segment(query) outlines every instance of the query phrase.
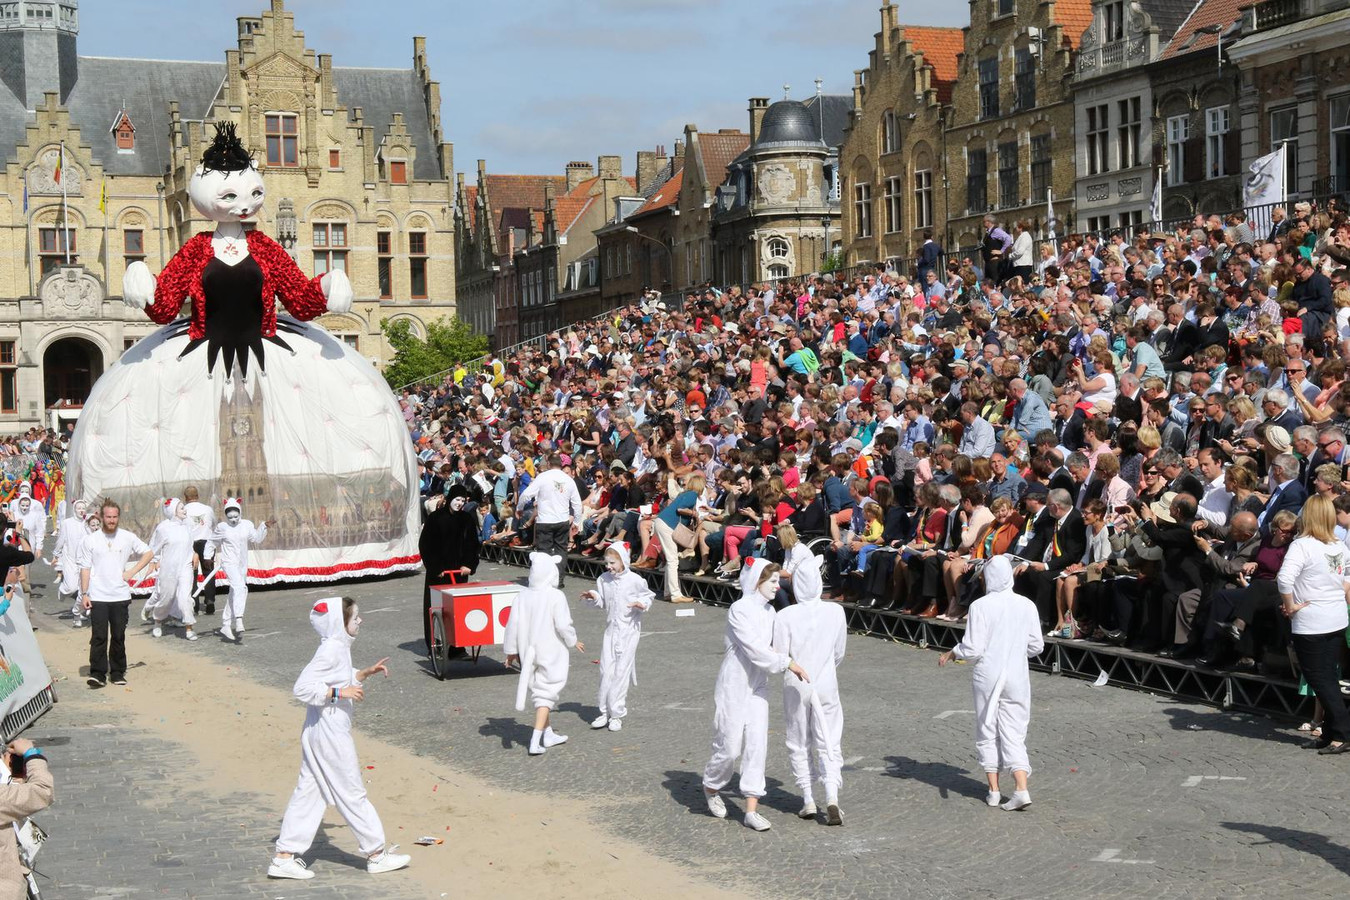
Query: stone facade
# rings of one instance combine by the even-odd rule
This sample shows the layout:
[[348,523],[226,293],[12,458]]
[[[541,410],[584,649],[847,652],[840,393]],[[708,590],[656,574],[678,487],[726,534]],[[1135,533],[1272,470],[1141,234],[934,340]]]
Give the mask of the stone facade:
[[1345,0],[1265,0],[1243,9],[1245,36],[1228,48],[1229,57],[1242,72],[1239,100],[1242,140],[1241,158],[1244,168],[1283,142],[1288,142],[1287,189],[1290,197],[1323,195],[1332,191],[1345,191],[1350,174],[1350,7]]
[[988,212],[1004,223],[1017,219],[1030,220],[1034,234],[1046,230],[1047,192],[1053,193],[1060,234],[1073,224],[1071,209],[1075,178],[1074,107],[1070,91],[1076,45],[1093,18],[1090,0],[971,0],[971,24],[964,29],[964,49],[959,62],[946,141],[947,200],[950,210],[947,229],[948,249],[977,246],[983,234],[982,217]]
[[852,98],[816,96],[808,103],[786,99],[770,105],[761,97],[750,100],[751,131],[749,148],[728,165],[724,182],[717,190],[712,219],[712,238],[716,261],[715,278],[723,284],[754,282],[819,270],[829,251],[827,232],[838,231],[837,150],[843,133],[843,114]]
[[1075,195],[1076,224],[1079,230],[1103,232],[1117,227],[1127,231],[1152,221],[1151,206],[1155,180],[1165,175],[1154,149],[1159,128],[1154,112],[1157,101],[1148,65],[1157,58],[1193,6],[1184,0],[1093,0],[1093,23],[1082,33],[1073,84],[1075,116],[1077,177]]
[[[379,325],[384,318],[408,317],[420,334],[430,320],[455,313],[452,150],[441,138],[439,86],[430,77],[424,40],[414,39],[413,67],[406,69],[343,69],[310,49],[280,0],[258,16],[238,19],[237,45],[220,64],[78,57],[73,54],[78,24],[75,0],[63,3],[58,24],[39,22],[26,0],[0,23],[0,140],[6,156],[0,187],[9,202],[0,208],[0,251],[11,263],[0,267],[0,430],[14,430],[48,419],[48,406],[82,404],[94,379],[155,325],[124,307],[118,297],[126,265],[142,258],[156,274],[184,241],[208,227],[187,201],[187,182],[218,121],[234,121],[245,145],[255,152],[267,183],[267,200],[257,226],[283,242],[309,274],[344,266],[357,294],[351,313],[318,320],[378,364],[387,356]],[[62,232],[68,229],[71,267],[67,267]],[[24,54],[10,52],[21,41]]]
[[678,203],[683,179],[683,145],[677,143],[676,156],[668,159],[661,150],[639,152],[637,182],[641,196],[617,198],[611,221],[596,231],[597,252],[600,263],[601,311],[607,311],[639,299],[645,290],[652,289],[665,293],[673,290],[675,273],[673,265]]
[[923,232],[931,228],[940,244],[945,238],[946,198],[942,188],[944,178],[943,131],[962,42],[962,29],[917,27],[896,24],[897,7],[887,0],[881,8],[881,26],[866,69],[855,72],[852,112],[841,151],[841,211],[843,263],[848,266],[912,257],[923,243]]

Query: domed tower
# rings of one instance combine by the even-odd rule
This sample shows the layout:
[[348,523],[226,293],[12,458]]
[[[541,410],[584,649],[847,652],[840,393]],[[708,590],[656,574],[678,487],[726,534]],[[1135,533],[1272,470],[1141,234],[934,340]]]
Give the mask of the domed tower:
[[65,103],[78,78],[76,39],[78,32],[78,0],[0,0],[0,79],[30,111],[42,106],[44,92],[56,91],[61,104]]

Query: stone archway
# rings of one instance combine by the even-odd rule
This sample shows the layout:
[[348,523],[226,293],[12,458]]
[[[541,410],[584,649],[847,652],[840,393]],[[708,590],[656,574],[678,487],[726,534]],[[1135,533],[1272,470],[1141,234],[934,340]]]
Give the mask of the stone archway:
[[42,365],[44,385],[44,407],[48,408],[65,400],[81,406],[87,399],[94,383],[103,372],[103,355],[97,345],[87,339],[79,337],[65,337],[52,342],[43,353]]

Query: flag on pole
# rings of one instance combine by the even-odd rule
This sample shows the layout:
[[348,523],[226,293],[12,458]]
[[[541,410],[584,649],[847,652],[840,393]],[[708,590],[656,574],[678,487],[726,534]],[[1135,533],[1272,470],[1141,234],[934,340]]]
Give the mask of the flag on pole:
[[1047,217],[1048,239],[1056,255],[1058,254],[1056,234],[1056,221],[1053,206],[1053,190],[1048,188],[1047,191]]
[[53,171],[53,179],[56,184],[61,184],[64,164],[64,145],[62,142],[59,146],[57,163]]
[[1154,229],[1160,228],[1162,220],[1162,185],[1161,168],[1155,170],[1155,179],[1153,187],[1150,211],[1150,215]]
[[25,177],[23,188],[23,212],[27,215],[29,208],[29,197],[27,183],[27,178]]
[[1272,224],[1272,211],[1274,206],[1285,202],[1287,194],[1286,175],[1286,159],[1287,145],[1282,143],[1276,150],[1255,160],[1250,164],[1243,186],[1243,204],[1253,229],[1259,234],[1268,232]]
[[106,214],[107,208],[107,193],[106,176],[102,181],[98,209],[102,212]]

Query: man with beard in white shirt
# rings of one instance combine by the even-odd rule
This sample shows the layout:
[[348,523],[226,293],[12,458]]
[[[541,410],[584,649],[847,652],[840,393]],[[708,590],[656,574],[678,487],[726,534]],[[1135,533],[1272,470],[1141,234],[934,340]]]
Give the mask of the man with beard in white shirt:
[[[115,685],[125,685],[127,662],[125,648],[125,634],[131,600],[130,582],[152,561],[153,552],[137,535],[119,528],[120,506],[113,500],[105,497],[100,506],[101,530],[87,536],[79,552],[81,599],[84,610],[90,615],[92,627],[89,662],[90,674],[87,682],[91,688],[101,688],[110,680]],[[139,556],[130,570],[126,568],[130,559]]]

